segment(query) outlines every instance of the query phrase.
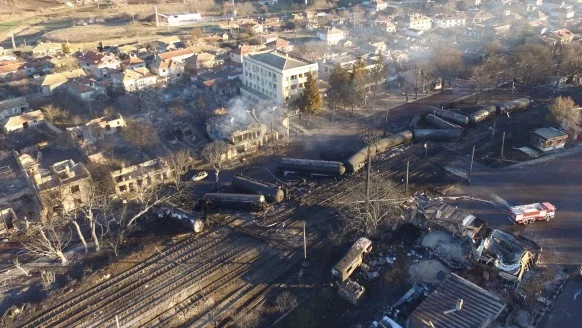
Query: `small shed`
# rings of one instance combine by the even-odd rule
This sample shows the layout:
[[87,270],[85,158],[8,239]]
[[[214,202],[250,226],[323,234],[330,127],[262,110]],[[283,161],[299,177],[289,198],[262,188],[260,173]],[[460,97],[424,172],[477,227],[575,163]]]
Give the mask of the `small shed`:
[[548,151],[564,148],[566,140],[568,139],[568,135],[564,132],[559,130],[552,127],[542,128],[536,129],[531,132],[531,144],[535,147],[545,152]]

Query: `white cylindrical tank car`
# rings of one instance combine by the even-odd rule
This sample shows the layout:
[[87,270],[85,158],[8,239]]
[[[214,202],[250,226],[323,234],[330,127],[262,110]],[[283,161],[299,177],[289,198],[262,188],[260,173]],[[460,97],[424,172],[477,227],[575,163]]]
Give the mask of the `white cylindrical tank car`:
[[199,215],[171,206],[158,206],[155,211],[159,218],[164,218],[169,219],[175,222],[185,228],[196,233],[202,232],[204,228],[204,222],[201,215]]

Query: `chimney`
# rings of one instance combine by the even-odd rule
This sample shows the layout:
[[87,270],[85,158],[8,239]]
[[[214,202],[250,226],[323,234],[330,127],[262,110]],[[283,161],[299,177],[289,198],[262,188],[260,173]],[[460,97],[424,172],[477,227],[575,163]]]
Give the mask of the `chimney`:
[[462,300],[464,299],[458,299],[456,305],[456,310],[459,311],[462,309],[464,301]]

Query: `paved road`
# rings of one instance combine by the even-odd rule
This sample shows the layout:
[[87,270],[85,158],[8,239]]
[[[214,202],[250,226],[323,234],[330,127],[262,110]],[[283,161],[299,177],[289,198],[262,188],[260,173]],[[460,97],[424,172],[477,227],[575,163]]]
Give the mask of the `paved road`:
[[582,277],[574,277],[565,286],[564,290],[557,300],[554,309],[543,318],[538,327],[543,327],[547,328],[560,327],[564,328],[569,327],[580,327],[582,324]]
[[501,227],[535,240],[542,246],[544,251],[540,260],[546,263],[559,264],[582,264],[582,202],[580,198],[582,194],[582,153],[579,153],[520,168],[492,169],[481,167],[474,171],[472,185],[462,187],[459,194],[464,194],[501,203],[505,202],[510,205],[516,205],[548,200],[558,208],[555,220],[548,222],[538,222],[532,225],[522,226],[515,226],[507,219],[505,210],[488,205],[470,202],[459,204],[465,208],[485,219],[494,227]]

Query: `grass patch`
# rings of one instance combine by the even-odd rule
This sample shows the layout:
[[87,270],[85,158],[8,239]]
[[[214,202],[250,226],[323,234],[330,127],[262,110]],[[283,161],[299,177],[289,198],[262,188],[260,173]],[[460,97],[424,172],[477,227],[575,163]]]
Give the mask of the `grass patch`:
[[8,32],[13,28],[19,25],[19,21],[10,21],[8,22],[1,22],[0,25],[0,33],[4,32]]

